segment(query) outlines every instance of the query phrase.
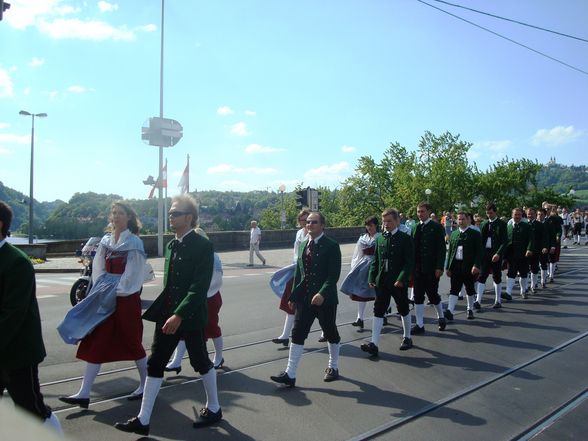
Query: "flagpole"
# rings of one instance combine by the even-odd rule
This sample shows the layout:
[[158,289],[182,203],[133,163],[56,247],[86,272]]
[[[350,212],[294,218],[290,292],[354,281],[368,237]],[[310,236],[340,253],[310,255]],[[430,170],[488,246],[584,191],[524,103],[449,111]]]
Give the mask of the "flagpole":
[[188,172],[186,185],[187,193],[189,193],[189,154],[187,154],[187,166]]
[[168,230],[168,218],[167,214],[168,210],[168,199],[167,187],[168,187],[167,183],[168,163],[167,158],[165,161],[165,171],[166,169],[164,184],[165,182],[164,209],[164,235]]

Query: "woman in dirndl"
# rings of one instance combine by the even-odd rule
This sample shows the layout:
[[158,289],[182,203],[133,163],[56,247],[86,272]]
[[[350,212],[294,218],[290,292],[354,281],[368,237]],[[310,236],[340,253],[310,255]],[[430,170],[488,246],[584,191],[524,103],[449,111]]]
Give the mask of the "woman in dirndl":
[[378,231],[378,218],[375,216],[369,216],[364,222],[366,233],[360,237],[355,247],[351,263],[351,270],[342,283],[340,290],[354,301],[357,302],[357,320],[351,324],[363,331],[364,325],[365,309],[368,302],[375,299],[375,291],[368,286],[368,274],[370,265],[374,255],[376,239],[380,234]]
[[141,302],[140,295],[145,277],[146,258],[142,240],[137,236],[141,225],[134,210],[127,204],[119,201],[112,204],[110,216],[109,232],[103,237],[97,250],[92,269],[92,286],[88,297],[71,309],[57,329],[66,342],[75,344],[79,341],[76,357],[87,362],[81,388],[75,395],[58,397],[63,402],[88,408],[92,385],[103,363],[122,361],[135,361],[140,377],[140,386],[129,396],[129,400],[141,399],[147,373],[147,358],[142,343],[143,326],[141,316]]

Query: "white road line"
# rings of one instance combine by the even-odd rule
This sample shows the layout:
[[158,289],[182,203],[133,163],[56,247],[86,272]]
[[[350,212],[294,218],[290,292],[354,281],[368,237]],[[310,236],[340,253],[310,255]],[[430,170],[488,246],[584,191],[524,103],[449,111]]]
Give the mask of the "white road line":
[[46,294],[48,295],[39,295],[38,294],[37,299],[41,299],[57,297],[56,295]]
[[42,284],[57,285],[68,286],[72,284],[73,280],[67,281],[60,280],[54,279],[47,279],[41,278],[43,279],[37,279],[37,282]]

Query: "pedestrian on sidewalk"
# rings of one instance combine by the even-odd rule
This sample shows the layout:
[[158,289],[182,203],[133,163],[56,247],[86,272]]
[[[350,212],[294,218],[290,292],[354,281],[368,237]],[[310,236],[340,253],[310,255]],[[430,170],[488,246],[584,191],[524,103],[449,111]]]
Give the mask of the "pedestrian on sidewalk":
[[46,404],[40,390],[38,367],[46,355],[42,334],[39,309],[37,301],[34,269],[27,255],[6,241],[13,216],[11,207],[0,200],[0,398],[6,387],[15,405],[42,421],[61,436],[62,430],[58,419]]
[[261,260],[263,265],[266,265],[266,260],[261,253],[259,248],[261,240],[261,229],[257,226],[257,221],[253,220],[251,221],[250,236],[249,264],[246,266],[254,266],[254,261],[253,254],[255,253],[257,257]]

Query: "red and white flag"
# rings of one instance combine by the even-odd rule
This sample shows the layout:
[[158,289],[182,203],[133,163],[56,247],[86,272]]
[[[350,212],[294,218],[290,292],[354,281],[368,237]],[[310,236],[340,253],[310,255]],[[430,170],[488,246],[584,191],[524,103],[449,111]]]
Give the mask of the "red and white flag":
[[187,155],[187,164],[182,175],[180,180],[178,184],[178,186],[180,189],[181,194],[184,194],[189,192],[189,155]]
[[[165,164],[162,169],[161,174],[163,185],[161,185],[162,188],[167,188],[167,158]],[[149,194],[148,199],[152,199],[154,195],[155,189],[160,187],[160,182],[159,179],[153,184],[153,186]]]

